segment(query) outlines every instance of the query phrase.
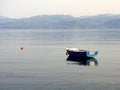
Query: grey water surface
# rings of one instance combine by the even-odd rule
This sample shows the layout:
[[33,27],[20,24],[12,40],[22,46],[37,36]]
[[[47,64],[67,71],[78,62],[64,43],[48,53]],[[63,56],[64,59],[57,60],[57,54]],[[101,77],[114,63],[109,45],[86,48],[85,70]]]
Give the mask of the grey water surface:
[[[0,29],[0,90],[120,90],[120,29],[52,29],[16,29]],[[98,61],[98,66],[88,66],[76,64],[74,62],[66,61],[67,57],[65,54],[65,48],[67,47],[75,47],[83,49],[92,50],[98,50],[99,52],[98,56],[94,58]],[[24,48],[21,52],[20,47]]]

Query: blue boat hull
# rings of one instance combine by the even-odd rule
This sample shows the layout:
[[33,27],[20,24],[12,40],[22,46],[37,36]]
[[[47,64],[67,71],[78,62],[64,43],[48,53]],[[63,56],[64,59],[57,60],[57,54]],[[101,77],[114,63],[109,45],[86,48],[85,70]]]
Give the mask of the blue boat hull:
[[65,50],[67,51],[67,55],[77,57],[93,57],[97,55],[98,53],[98,51],[90,52],[91,51],[82,52],[78,52],[69,50]]

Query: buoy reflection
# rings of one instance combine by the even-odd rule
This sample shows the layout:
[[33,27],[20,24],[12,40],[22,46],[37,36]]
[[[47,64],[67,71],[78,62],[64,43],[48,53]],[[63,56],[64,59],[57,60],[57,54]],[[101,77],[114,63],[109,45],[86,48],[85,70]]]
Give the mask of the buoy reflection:
[[78,57],[68,56],[66,60],[72,62],[68,64],[72,64],[83,65],[88,66],[98,66],[98,63],[97,59],[96,59],[92,57]]

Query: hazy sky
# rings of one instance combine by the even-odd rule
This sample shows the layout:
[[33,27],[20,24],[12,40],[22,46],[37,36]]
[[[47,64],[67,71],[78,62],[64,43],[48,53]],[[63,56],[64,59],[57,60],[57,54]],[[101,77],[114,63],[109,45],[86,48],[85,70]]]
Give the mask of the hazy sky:
[[76,17],[77,16],[95,15],[100,14],[120,14],[120,0],[0,0],[0,16],[14,17],[15,18],[28,17],[37,15],[50,14],[48,15],[58,14],[71,15]]

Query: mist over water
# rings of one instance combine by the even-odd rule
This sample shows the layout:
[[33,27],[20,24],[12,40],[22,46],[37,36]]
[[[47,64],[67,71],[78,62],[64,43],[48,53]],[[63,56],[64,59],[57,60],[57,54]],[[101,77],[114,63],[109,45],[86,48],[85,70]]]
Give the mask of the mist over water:
[[[39,29],[41,30],[34,29],[36,30],[28,29],[27,30],[21,29],[13,29],[8,30],[2,29],[0,31],[0,89],[3,90],[119,90],[120,88],[120,64],[120,58],[119,54],[120,50],[120,30],[118,29],[53,29],[55,30],[49,29]],[[98,66],[86,66],[78,64],[74,64],[77,62],[66,61],[67,57],[65,54],[66,53],[65,48],[68,47],[75,47],[83,49],[92,50],[98,50],[99,52],[98,56],[94,58],[98,61]],[[21,47],[25,48],[23,49],[25,50],[20,50]]]

